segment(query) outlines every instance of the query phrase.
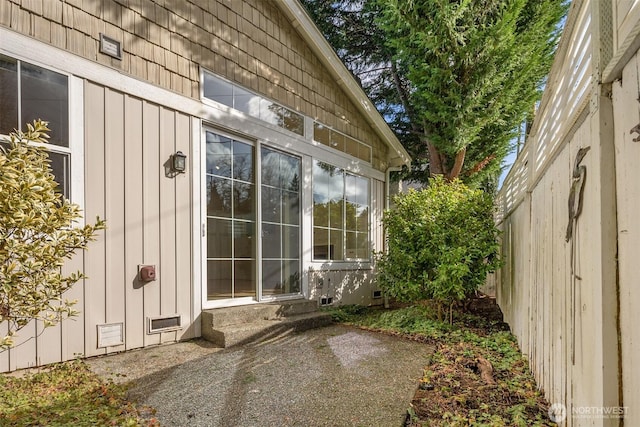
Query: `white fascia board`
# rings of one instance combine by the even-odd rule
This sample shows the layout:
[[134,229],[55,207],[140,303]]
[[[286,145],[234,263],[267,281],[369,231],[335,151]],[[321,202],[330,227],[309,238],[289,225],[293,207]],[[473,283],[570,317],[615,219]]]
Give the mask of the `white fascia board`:
[[387,143],[397,156],[390,155],[389,159],[393,166],[398,166],[403,164],[410,165],[411,158],[363,90],[326,40],[298,0],[279,0],[277,3],[304,39],[327,68],[337,82],[351,98],[370,123],[379,136]]

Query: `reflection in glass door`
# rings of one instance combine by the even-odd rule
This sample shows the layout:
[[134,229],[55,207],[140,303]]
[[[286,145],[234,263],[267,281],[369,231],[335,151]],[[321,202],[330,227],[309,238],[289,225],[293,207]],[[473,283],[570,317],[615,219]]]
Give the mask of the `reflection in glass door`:
[[262,146],[261,151],[261,208],[262,268],[262,295],[268,298],[284,295],[301,293],[300,266],[300,198],[301,164],[300,159]]
[[233,299],[246,297],[253,300],[256,296],[256,244],[255,240],[256,220],[254,173],[254,146],[215,134],[211,132],[206,132],[206,180],[207,204],[207,300]]

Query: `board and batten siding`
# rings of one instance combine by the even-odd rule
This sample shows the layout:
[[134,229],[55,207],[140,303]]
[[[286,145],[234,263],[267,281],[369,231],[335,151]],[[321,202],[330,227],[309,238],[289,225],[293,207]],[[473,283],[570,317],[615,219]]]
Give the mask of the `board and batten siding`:
[[[93,222],[97,216],[106,220],[107,229],[98,233],[96,241],[90,243],[87,251],[78,253],[65,267],[66,272],[83,271],[88,277],[75,285],[64,297],[78,300],[76,307],[81,314],[43,331],[41,325],[33,322],[20,331],[16,348],[0,353],[0,371],[8,371],[72,359],[76,355],[93,356],[195,337],[194,324],[192,261],[192,230],[191,169],[172,178],[165,176],[165,163],[175,151],[191,152],[192,129],[189,116],[93,83],[85,81],[85,127],[84,143],[85,197],[84,216],[87,222]],[[124,323],[124,345],[98,349],[97,324]],[[148,334],[148,318],[175,314],[183,315],[184,330]],[[142,283],[137,280],[139,264],[154,264],[157,269],[157,281]]]
[[[91,244],[85,255],[85,306],[90,309],[85,315],[86,338],[85,356],[114,352],[193,337],[193,331],[188,329],[148,335],[148,318],[175,314],[182,315],[187,326],[193,322],[192,289],[192,232],[191,167],[185,173],[170,177],[164,173],[172,154],[178,151],[191,153],[191,118],[187,115],[130,96],[87,81],[85,88],[85,170],[86,175],[85,216],[89,220],[98,216],[107,220],[107,228],[99,239]],[[97,349],[96,324],[125,322],[125,344],[121,346]],[[156,265],[158,279],[144,284],[137,280],[138,265]]]

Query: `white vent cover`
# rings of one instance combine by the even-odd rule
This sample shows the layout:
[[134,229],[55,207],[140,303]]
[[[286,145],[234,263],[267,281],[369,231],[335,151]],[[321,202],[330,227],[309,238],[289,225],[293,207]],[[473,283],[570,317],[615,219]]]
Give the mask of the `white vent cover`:
[[116,323],[104,324],[97,325],[97,333],[98,343],[97,347],[101,348],[122,345],[124,344],[124,333],[123,322]]

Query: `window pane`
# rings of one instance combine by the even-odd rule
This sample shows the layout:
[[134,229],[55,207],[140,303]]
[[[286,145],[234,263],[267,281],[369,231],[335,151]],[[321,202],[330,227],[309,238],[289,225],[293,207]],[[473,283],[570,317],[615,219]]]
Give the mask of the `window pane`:
[[49,151],[48,154],[51,161],[50,165],[53,174],[58,185],[56,191],[61,193],[63,197],[68,199],[70,195],[69,192],[69,182],[70,178],[69,171],[69,155],[67,154]]
[[280,157],[280,175],[279,184],[281,188],[293,191],[298,191],[300,187],[300,159],[292,156],[281,154]]
[[228,179],[209,176],[207,178],[207,215],[214,216],[231,217],[232,202],[231,197],[231,181]]
[[299,195],[297,192],[283,191],[282,194],[282,222],[286,224],[299,224],[300,212],[299,199]]
[[370,245],[368,237],[368,233],[357,233],[357,257],[360,259],[369,259],[370,249]]
[[264,147],[261,150],[261,174],[262,184],[276,187],[279,185],[280,175],[280,153],[274,151]]
[[343,249],[344,245],[343,239],[343,234],[342,230],[331,230],[330,235],[329,250],[331,257],[330,259],[335,260],[340,260],[344,259]]
[[208,300],[220,298],[230,298],[232,294],[232,261],[207,261],[207,298]]
[[281,226],[274,224],[262,224],[262,258],[281,258]]
[[237,141],[233,141],[233,178],[248,182],[253,182],[253,148],[251,145],[243,143]]
[[281,293],[282,286],[281,277],[281,263],[280,259],[275,261],[263,261],[262,266],[262,291],[263,295],[275,295]]
[[299,258],[300,253],[299,246],[299,227],[283,226],[282,229],[282,258],[296,259]]
[[358,155],[359,142],[358,142],[352,138],[348,137],[345,137],[345,145],[346,143],[345,152],[348,154],[352,156],[357,157]]
[[337,132],[333,131],[331,133],[331,147],[332,147],[338,150],[343,151],[345,150],[345,139],[343,135]]
[[0,134],[8,134],[20,127],[18,120],[18,94],[17,71],[17,64],[16,60],[0,55]]
[[351,231],[355,231],[357,228],[357,214],[358,206],[354,203],[347,202],[346,205],[346,216],[345,214],[346,220],[345,229]]
[[304,135],[304,120],[303,116],[292,111],[286,108],[282,109],[283,118],[282,123],[282,127],[288,130],[300,135]]
[[251,116],[259,118],[260,114],[260,97],[250,92],[236,86],[233,87],[234,97],[234,108],[247,114]]
[[262,200],[262,220],[269,222],[280,222],[281,204],[281,190],[274,188],[262,186],[262,192],[261,196]]
[[355,232],[347,232],[346,235],[346,258],[349,259],[353,259],[357,258],[357,236]]
[[265,99],[261,99],[260,104],[260,114],[259,118],[264,121],[276,125],[280,125],[282,115],[281,108],[278,104],[275,104],[270,101]]
[[329,204],[329,227],[334,228],[343,228],[344,218],[344,204],[343,200],[332,200]]
[[234,261],[234,297],[248,297],[255,296],[256,292],[255,277],[255,260],[244,260],[240,261]]
[[224,81],[204,71],[204,97],[218,102],[233,108],[232,85],[228,82]]
[[363,144],[359,144],[358,157],[363,160],[367,162],[371,162],[371,147],[367,146]]
[[232,185],[233,189],[234,205],[234,217],[242,219],[253,220],[254,218],[254,185],[233,181]]
[[41,119],[49,122],[49,128],[51,129],[49,143],[65,147],[69,146],[69,133],[68,124],[69,120],[68,89],[68,77],[30,64],[21,62],[21,88],[22,104],[21,119],[23,123],[31,122],[36,119]]
[[206,173],[226,177],[231,177],[231,140],[216,134],[207,131],[206,136]]
[[360,205],[369,205],[369,180],[365,178],[361,177],[356,177],[356,203]]
[[234,256],[237,258],[255,258],[254,231],[255,223],[253,222],[234,221]]
[[329,177],[322,167],[322,163],[314,161],[313,170],[313,209],[314,225],[317,226],[327,227],[329,223],[328,189]]
[[207,218],[207,258],[231,258],[232,254],[232,231],[232,221],[230,220]]
[[329,230],[324,228],[313,227],[313,258],[317,260],[326,260],[330,259],[328,240]]
[[300,264],[298,260],[293,260],[291,261],[283,261],[283,269],[282,273],[283,281],[284,293],[298,293],[301,291],[300,282]]
[[344,174],[343,170],[329,166],[331,169],[331,171],[327,173],[329,177],[328,192],[328,196],[331,201],[340,201],[344,199]]
[[325,145],[329,146],[331,145],[330,140],[330,136],[331,132],[329,128],[322,125],[322,124],[315,122],[314,125],[314,135],[313,139],[318,142]]
[[356,226],[357,231],[362,232],[368,232],[369,228],[369,211],[368,206],[360,206],[358,209],[357,224],[357,228]]

